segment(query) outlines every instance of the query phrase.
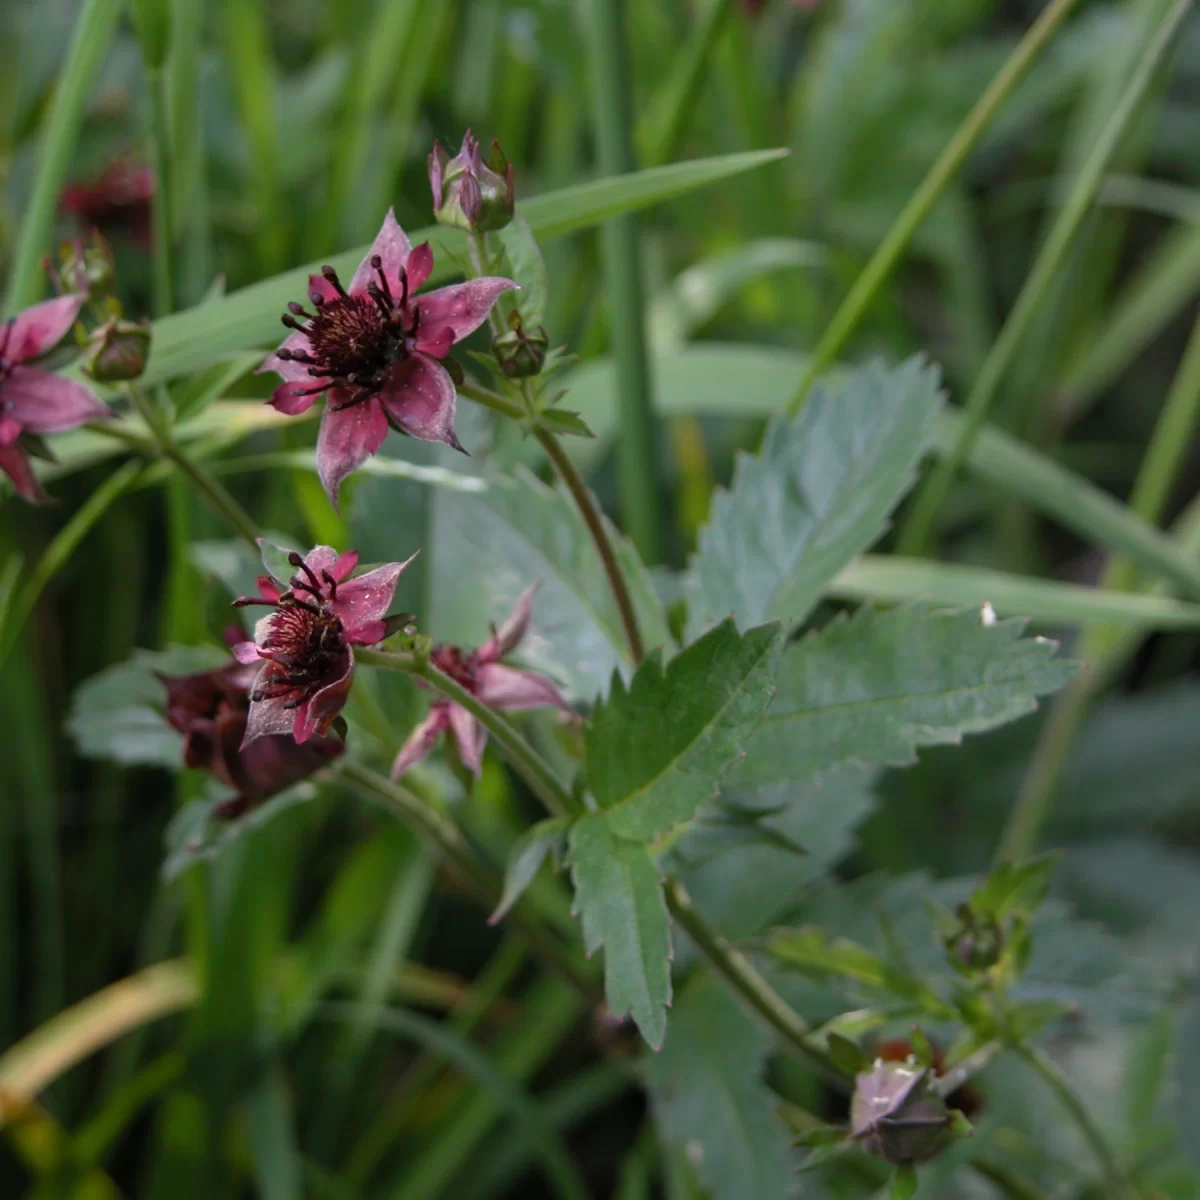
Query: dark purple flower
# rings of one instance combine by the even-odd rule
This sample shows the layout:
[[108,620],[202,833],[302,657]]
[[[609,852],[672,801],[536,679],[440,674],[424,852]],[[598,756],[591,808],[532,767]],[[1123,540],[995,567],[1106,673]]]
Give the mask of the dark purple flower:
[[498,143],[493,141],[488,164],[483,163],[477,139],[467,129],[458,154],[451,158],[437,141],[427,160],[435,217],[439,223],[470,231],[481,232],[503,228],[513,219],[515,204],[514,172]]
[[[455,645],[436,646],[429,659],[434,665],[490,708],[513,711],[541,707],[557,707],[568,712],[573,711],[550,679],[538,673],[508,666],[498,661],[513,651],[524,637],[531,621],[535,584],[520,596],[511,615],[480,649],[466,653]],[[393,763],[392,778],[398,778],[430,753],[439,735],[448,729],[455,738],[461,760],[475,775],[479,775],[488,731],[467,710],[441,696],[431,706],[428,716],[412,732]]]
[[433,268],[433,254],[427,242],[412,248],[390,208],[377,238],[346,289],[330,266],[310,278],[309,298],[314,312],[292,302],[282,320],[292,331],[260,370],[276,372],[284,380],[269,401],[279,411],[292,415],[307,411],[319,394],[328,393],[317,444],[317,463],[321,481],[336,507],[340,482],[380,448],[390,424],[402,433],[462,449],[454,429],[456,390],[451,376],[439,361],[485,321],[498,295],[518,286],[509,279],[485,277],[415,296]]
[[69,331],[88,296],[84,294],[69,294],[35,305],[5,322],[0,329],[0,469],[9,476],[20,495],[31,502],[44,503],[50,501],[34,474],[28,456],[40,452],[40,436],[71,429],[88,421],[111,415],[108,409],[85,387],[60,375],[26,364],[53,349]]
[[238,662],[259,665],[250,696],[250,710],[243,745],[267,735],[290,734],[298,744],[327,732],[348,698],[354,667],[351,645],[373,645],[389,635],[385,616],[392,601],[399,576],[408,563],[389,563],[354,578],[348,578],[359,560],[356,552],[340,554],[328,546],[318,546],[305,557],[293,552],[288,561],[298,570],[284,591],[270,575],[258,578],[260,598],[240,598],[235,605],[265,604],[275,610],[256,623],[255,640],[233,647]]
[[933,1072],[911,1059],[899,1062],[877,1059],[872,1067],[857,1076],[851,1106],[851,1136],[863,1150],[894,1165],[923,1161],[940,1150],[951,1123],[951,1117],[945,1101],[933,1088]]
[[314,737],[301,745],[289,734],[261,737],[243,746],[250,706],[250,691],[257,673],[256,666],[232,663],[218,669],[163,680],[167,689],[167,719],[184,737],[184,761],[187,766],[209,771],[217,780],[236,790],[237,795],[219,804],[217,814],[226,818],[238,816],[308,776],[344,752],[344,742],[338,737]]

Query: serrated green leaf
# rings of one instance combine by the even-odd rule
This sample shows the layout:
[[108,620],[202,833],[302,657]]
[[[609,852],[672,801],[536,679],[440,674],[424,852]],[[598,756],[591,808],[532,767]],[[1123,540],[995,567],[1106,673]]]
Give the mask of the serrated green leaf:
[[537,422],[543,429],[557,434],[590,438],[595,436],[578,412],[552,407],[544,410],[539,414]]
[[502,919],[533,881],[546,858],[552,854],[557,865],[565,853],[570,817],[554,817],[538,822],[522,834],[514,844],[508,856],[501,899],[488,922],[493,924]]
[[772,1047],[771,1039],[715,979],[703,974],[687,984],[673,1009],[669,1034],[660,1054],[642,1058],[641,1068],[663,1136],[669,1144],[684,1150],[710,1195],[721,1200],[763,1200],[790,1196],[797,1190],[788,1132],[777,1112],[774,1097],[762,1081],[763,1067]]
[[804,620],[827,582],[883,533],[887,516],[910,485],[920,457],[932,439],[942,396],[937,369],[917,357],[892,370],[877,361],[840,376],[815,390],[796,419],[776,418],[768,429],[760,455],[740,458],[730,491],[715,495],[709,524],[699,533],[699,551],[690,566],[688,628],[693,634],[732,613],[741,627],[776,618],[790,624]]
[[[630,670],[632,664],[620,616],[600,560],[578,510],[565,495],[542,484],[526,471],[518,471],[514,477],[490,480],[486,494],[476,497],[439,491],[433,498],[432,581],[428,628],[438,639],[477,646],[488,636],[488,622],[509,611],[525,587],[540,580],[531,635],[519,651],[527,663],[565,683],[569,695],[588,702],[607,688],[613,669]],[[630,543],[610,527],[616,554],[629,588],[646,646],[670,646],[671,638],[663,612],[645,568]]]
[[527,221],[520,214],[498,232],[497,236],[502,245],[512,273],[510,277],[520,285],[522,290],[512,296],[511,306],[519,311],[526,327],[532,329],[544,323],[547,292],[547,277],[545,264],[539,246]]
[[780,625],[762,626],[741,637],[731,621],[726,621],[683,651],[663,668],[660,654],[652,654],[638,670],[628,688],[617,676],[606,700],[596,707],[584,733],[588,784],[616,836],[646,842],[691,819],[715,795],[720,778],[742,754],[744,740],[759,722],[773,694],[772,678],[784,636]]
[[84,682],[75,692],[66,726],[82,756],[127,764],[152,765],[178,769],[182,766],[181,735],[165,721],[166,690],[158,675],[177,676],[230,664],[228,653],[209,646],[188,647],[173,646],[162,652],[136,651],[129,661],[110,667]]
[[[141,382],[146,387],[202,369],[218,355],[279,342],[279,316],[289,302],[306,296],[308,276],[328,263],[347,278],[369,249],[362,246],[288,271],[192,309],[157,320],[153,326],[152,352]],[[542,243],[604,222],[618,215],[644,208],[778,159],[784,151],[762,150],[692,161],[588,182],[521,202],[521,213]],[[446,280],[453,273],[451,255],[464,241],[456,232],[435,226],[409,232],[413,245],[428,240],[433,246],[437,262],[430,283]]]
[[747,756],[731,775],[731,786],[752,786],[783,779],[806,780],[845,762],[899,767],[912,763],[917,747],[958,742],[964,734],[984,731],[1018,718],[1036,707],[1036,698],[1062,687],[1075,673],[1079,665],[1054,657],[1057,644],[1041,638],[1023,638],[1024,621],[997,622],[975,610],[942,613],[914,606],[881,612],[866,608],[800,640],[783,655],[777,677],[777,694],[770,711],[747,745]]
[[580,916],[585,948],[589,955],[604,947],[606,996],[609,1007],[618,1018],[630,1014],[650,1047],[661,1048],[666,1030],[666,1008],[671,999],[669,922],[659,867],[646,846],[614,836],[603,813],[590,813],[577,820],[569,835],[569,860],[575,891],[574,912]]

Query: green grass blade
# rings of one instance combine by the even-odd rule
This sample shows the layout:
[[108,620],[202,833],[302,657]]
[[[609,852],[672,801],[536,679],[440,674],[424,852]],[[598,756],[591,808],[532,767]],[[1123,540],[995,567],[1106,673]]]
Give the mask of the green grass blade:
[[896,603],[918,600],[954,607],[989,603],[999,617],[1020,616],[1051,626],[1082,626],[1113,623],[1148,630],[1200,629],[1200,606],[1158,596],[1106,591],[1091,587],[1026,577],[980,568],[892,556],[867,555],[841,572],[826,590],[828,595],[844,599]]
[[76,24],[59,82],[42,131],[33,184],[17,241],[5,305],[10,314],[37,301],[43,293],[42,257],[50,252],[58,199],[82,123],[85,104],[107,53],[125,4],[123,0],[86,0]]
[[1175,35],[1192,6],[1192,0],[1177,0],[1148,44],[1116,108],[1090,152],[1067,201],[1056,218],[1019,295],[964,404],[967,419],[951,454],[942,460],[919,491],[899,545],[904,553],[919,553],[929,538],[938,511],[982,426],[1021,345],[1088,215],[1112,157],[1116,154],[1174,40]]
[[[145,387],[200,370],[220,355],[282,341],[280,317],[289,301],[306,296],[308,275],[319,270],[323,260],[318,260],[155,323],[151,357],[141,381]],[[787,151],[765,150],[691,161],[570,187],[521,203],[521,211],[540,241],[549,241],[599,224],[612,217],[662,202],[779,159]],[[410,232],[413,243],[429,239],[440,258],[430,282],[451,278],[454,268],[446,252],[452,249],[461,256],[464,250],[462,238],[437,226]],[[368,249],[364,246],[324,259],[346,276],[352,272]]]
[[304,1200],[303,1175],[291,1108],[288,1086],[282,1065],[276,1061],[268,1069],[248,1100],[249,1143],[258,1183],[258,1195],[264,1200]]

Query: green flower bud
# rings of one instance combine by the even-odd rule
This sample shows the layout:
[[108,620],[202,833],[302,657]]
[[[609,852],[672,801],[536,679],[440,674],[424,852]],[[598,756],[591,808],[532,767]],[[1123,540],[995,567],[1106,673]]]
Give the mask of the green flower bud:
[[98,231],[93,229],[90,236],[90,244],[85,244],[83,237],[62,241],[58,250],[59,263],[57,267],[47,257],[44,262],[57,294],[86,293],[93,302],[99,302],[115,289],[115,261],[108,243]]
[[485,165],[480,155],[478,142],[468,130],[464,136],[459,153],[451,159],[437,141],[428,159],[428,166],[435,218],[439,223],[468,231],[481,232],[501,229],[511,221],[514,211],[514,172],[497,142],[493,142],[489,163]]
[[519,313],[515,310],[510,313],[507,331],[494,337],[491,346],[492,352],[504,375],[510,378],[521,378],[539,375],[542,369],[548,347],[548,336],[544,328],[540,326],[531,334],[526,332]]
[[120,382],[138,378],[144,370],[149,353],[151,329],[148,321],[133,322],[120,319],[113,319],[93,331],[83,366],[85,373],[98,382]]

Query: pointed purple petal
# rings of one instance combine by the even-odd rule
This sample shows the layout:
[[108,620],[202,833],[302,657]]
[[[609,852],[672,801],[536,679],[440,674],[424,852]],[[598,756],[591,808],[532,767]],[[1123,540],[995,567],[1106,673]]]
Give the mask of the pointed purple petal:
[[423,242],[413,248],[406,265],[408,284],[410,294],[417,291],[429,277],[432,271],[434,263],[434,258],[432,250],[428,242]]
[[233,656],[240,664],[254,664],[260,661],[257,644],[252,641],[243,641],[232,647]]
[[481,664],[476,670],[476,694],[482,702],[495,709],[518,710],[542,707],[555,707],[568,711],[572,710],[553,682],[543,675],[492,662]]
[[266,357],[255,374],[274,372],[286,381],[293,382],[307,381],[311,384],[314,378],[308,374],[307,365],[279,357],[279,350],[296,351],[307,351],[309,347],[309,339],[303,330],[293,330],[280,344],[276,351]]
[[460,757],[464,765],[477,777],[481,774],[482,759],[488,736],[487,730],[469,712],[452,703],[449,707],[449,721],[451,730],[458,745]]
[[319,545],[304,556],[304,561],[309,568],[319,579],[324,571],[332,572],[339,558],[338,552],[332,547],[325,545]]
[[484,662],[493,662],[510,654],[526,635],[532,618],[534,596],[540,584],[534,583],[521,594],[509,616],[478,651],[479,659]]
[[242,749],[260,737],[281,734],[292,735],[296,716],[295,710],[284,707],[286,699],[281,697],[274,699],[264,699],[250,704],[245,733],[241,743]]
[[386,437],[388,424],[381,405],[374,397],[338,411],[336,407],[340,395],[344,400],[344,395],[336,390],[329,393],[329,401],[322,419],[317,445],[317,463],[320,479],[336,510],[338,506],[338,492],[342,480],[376,452]]
[[410,435],[426,440],[440,442],[461,450],[454,426],[457,393],[449,375],[439,364],[421,354],[414,354],[393,367],[386,386],[379,397],[398,427]]
[[390,285],[394,286],[397,282],[400,269],[406,266],[411,250],[407,237],[395,218],[393,209],[389,208],[380,230],[367,254],[356,270],[349,286],[350,291],[363,291],[371,281],[377,279],[377,274],[370,261],[374,255],[379,255],[382,261],[382,270]]
[[358,551],[348,551],[339,555],[330,571],[333,578],[339,583],[345,579],[356,569],[360,557]]
[[386,564],[340,584],[337,588],[334,608],[344,624],[346,640],[363,644],[372,644],[382,639],[375,637],[364,643],[357,634],[365,633],[364,626],[380,622],[391,606],[399,577],[413,559],[403,562]]
[[15,443],[22,431],[23,427],[20,422],[6,416],[0,416],[0,447],[6,447]]
[[345,705],[351,686],[354,668],[353,654],[347,648],[342,669],[330,673],[335,677],[296,711],[293,732],[296,743],[301,744],[306,742],[315,734],[324,734],[334,719]]
[[426,718],[416,726],[402,747],[393,764],[391,774],[392,779],[398,779],[415,765],[426,758],[432,750],[437,738],[449,724],[449,704],[435,702]]
[[0,470],[10,478],[18,494],[31,503],[42,504],[51,503],[51,498],[42,488],[33,471],[28,457],[17,443],[7,446],[0,446]]
[[87,389],[77,382],[35,367],[16,366],[0,386],[0,409],[32,433],[41,434],[59,432],[74,428],[90,420],[111,416],[111,411]]
[[[307,411],[316,402],[317,394],[311,392],[312,382],[311,378],[305,383],[297,381],[283,383],[276,388],[267,403],[277,411],[286,415],[299,415]],[[289,366],[293,364],[283,364]]]
[[445,326],[453,329],[455,341],[461,340],[480,326],[487,318],[498,296],[508,290],[520,290],[514,281],[498,277],[485,277],[433,291],[419,298],[420,328],[432,337]]
[[11,328],[0,332],[0,354],[10,362],[20,362],[43,355],[56,346],[69,331],[87,297],[85,294],[70,294],[40,303],[16,315],[11,322]]

